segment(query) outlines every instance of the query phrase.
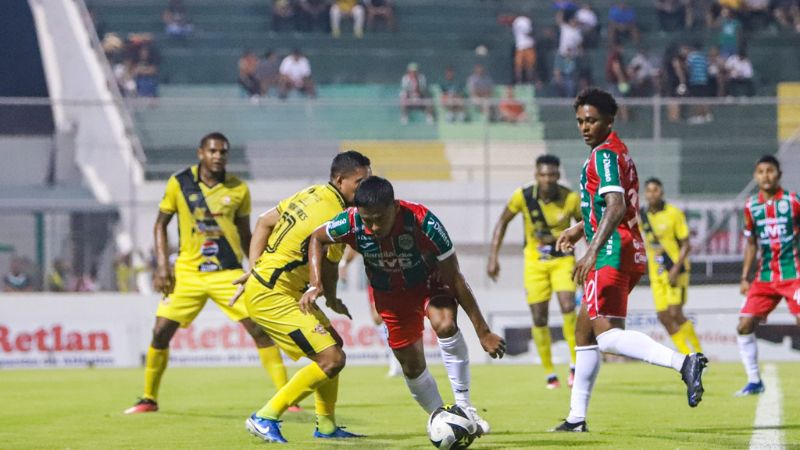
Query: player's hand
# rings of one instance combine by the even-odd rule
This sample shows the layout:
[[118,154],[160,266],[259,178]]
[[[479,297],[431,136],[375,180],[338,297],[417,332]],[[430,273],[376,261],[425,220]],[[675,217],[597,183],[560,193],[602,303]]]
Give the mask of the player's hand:
[[310,286],[298,302],[300,310],[305,314],[311,314],[317,310],[316,300],[321,296],[323,291],[320,286]]
[[742,279],[740,283],[740,293],[744,296],[746,296],[750,288],[750,282],[746,279]]
[[596,252],[589,250],[576,264],[573,270],[573,279],[578,286],[583,286],[586,279],[591,270],[595,267],[597,258]]
[[169,267],[165,266],[159,266],[154,273],[153,278],[153,286],[155,291],[159,292],[165,296],[169,295],[174,291],[175,281],[174,275]]
[[500,269],[499,263],[496,258],[490,258],[487,267],[487,274],[492,281],[496,282],[499,275]]
[[680,275],[680,266],[676,265],[671,268],[668,274],[668,280],[670,284],[672,287],[676,287],[678,283],[678,279]]
[[486,352],[493,358],[502,358],[506,351],[506,344],[505,340],[495,333],[489,332],[480,338],[481,345]]
[[326,298],[326,306],[333,311],[339,314],[347,316],[348,318],[352,320],[352,317],[346,305],[342,301],[341,299],[337,298],[330,299]]
[[244,292],[246,283],[250,276],[250,271],[246,272],[235,280],[234,280],[232,284],[237,285],[237,290],[228,303],[229,306],[233,306],[236,302],[241,296]]
[[575,244],[583,237],[583,230],[580,224],[576,224],[561,233],[556,241],[555,246],[555,250],[565,253],[569,253],[573,252]]

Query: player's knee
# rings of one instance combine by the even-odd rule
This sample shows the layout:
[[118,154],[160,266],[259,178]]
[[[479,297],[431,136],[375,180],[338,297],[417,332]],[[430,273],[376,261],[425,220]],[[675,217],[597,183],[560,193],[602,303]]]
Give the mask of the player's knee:
[[260,327],[254,324],[253,326],[247,326],[245,327],[250,335],[253,339],[257,347],[260,348],[268,347],[275,344],[274,343],[268,334]]
[[544,327],[548,325],[548,318],[545,314],[545,316],[541,315],[534,315],[533,319],[533,323],[535,327]]
[[456,321],[451,317],[446,317],[434,324],[432,322],[432,326],[438,338],[444,339],[445,338],[451,337],[457,333],[458,329]]
[[426,369],[426,365],[424,361],[400,361],[401,366],[404,376],[408,379],[415,379],[419,377]]
[[175,329],[167,325],[157,325],[153,328],[151,346],[157,349],[164,349],[168,348],[172,337],[174,335]]
[[737,326],[737,333],[740,335],[744,335],[753,334],[755,327],[755,323],[750,320],[741,320]]
[[337,375],[346,365],[346,356],[342,349],[337,346],[327,348],[324,352],[320,354],[316,361],[320,368],[331,378]]

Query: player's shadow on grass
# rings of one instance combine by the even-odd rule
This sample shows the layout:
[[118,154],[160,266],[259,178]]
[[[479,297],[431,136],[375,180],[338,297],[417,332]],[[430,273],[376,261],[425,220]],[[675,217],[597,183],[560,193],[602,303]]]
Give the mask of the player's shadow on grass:
[[[158,414],[164,416],[162,415],[181,417],[191,417],[217,419],[223,419],[227,420],[232,419],[242,419],[247,417],[247,414],[239,413],[224,414],[218,413],[184,412],[174,412],[162,411]],[[314,413],[300,412],[298,413],[285,414],[282,418],[283,421],[289,423],[314,423]]]

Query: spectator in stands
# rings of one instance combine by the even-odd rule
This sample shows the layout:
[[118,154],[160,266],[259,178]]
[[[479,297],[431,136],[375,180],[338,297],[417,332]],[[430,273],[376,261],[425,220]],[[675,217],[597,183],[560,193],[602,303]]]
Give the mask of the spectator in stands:
[[555,56],[553,68],[553,75],[552,82],[554,90],[557,96],[568,98],[575,97],[578,89],[579,71],[576,50],[572,50],[564,54],[558,52]]
[[66,292],[71,283],[69,267],[67,263],[62,259],[58,258],[53,261],[52,266],[47,275],[46,286],[47,291],[54,292]]
[[575,57],[582,51],[583,36],[578,26],[575,10],[567,10],[565,11],[559,11],[556,15],[556,19],[559,26],[559,38],[558,53],[563,56],[572,55]]
[[800,0],[774,0],[773,15],[776,22],[782,28],[800,33]]
[[552,3],[553,8],[556,10],[556,15],[560,12],[567,12],[565,11],[575,12],[578,8],[575,2],[571,0],[553,0]]
[[708,86],[709,96],[715,96],[719,97],[724,96],[724,92],[726,81],[725,59],[721,57],[718,47],[713,46],[709,49],[708,56]]
[[655,0],[655,6],[657,13],[660,30],[666,32],[672,32],[683,28],[687,14],[685,0]]
[[514,86],[506,86],[505,93],[498,106],[498,111],[500,120],[511,123],[516,124],[527,120],[527,116],[525,112],[525,104],[515,98]]
[[622,35],[629,35],[637,46],[640,40],[639,29],[637,22],[636,14],[633,8],[629,6],[625,0],[620,0],[610,8],[608,18],[609,18],[608,29],[609,42],[613,44],[618,42]]
[[697,30],[707,27],[711,27],[713,22],[713,9],[719,5],[712,0],[687,0],[685,24],[686,29]]
[[97,292],[101,289],[97,280],[98,270],[96,265],[91,268],[89,272],[84,272],[81,276],[76,279],[72,290],[75,292]]
[[279,70],[281,61],[279,57],[275,52],[268,50],[260,61],[259,61],[256,69],[255,76],[259,84],[259,95],[263,97],[270,97],[270,93],[272,89],[279,89],[280,75],[280,70]]
[[134,283],[135,271],[133,267],[133,256],[131,252],[119,255],[115,258],[114,265],[117,291],[121,293],[128,293],[137,291]]
[[[686,58],[688,89],[690,97],[700,98],[709,97],[708,78],[708,60],[707,55],[703,50],[702,42],[696,41],[693,45]],[[693,114],[688,120],[688,124],[700,124],[712,121],[713,119],[709,106],[705,104],[698,104],[693,106]]]
[[[627,95],[630,89],[630,86],[627,73],[625,69],[622,46],[618,44],[612,44],[607,55],[605,70],[605,75],[608,91],[612,93],[615,98],[619,99]],[[620,102],[617,117],[623,123],[628,120],[628,108]]]
[[595,48],[600,39],[599,35],[600,31],[599,21],[595,12],[589,3],[583,3],[580,8],[576,11],[575,16],[577,23],[582,35],[582,40],[584,48]]
[[494,108],[491,101],[494,95],[494,89],[495,85],[491,76],[486,72],[485,67],[481,64],[476,64],[471,75],[467,78],[467,90],[470,98],[470,102],[480,110],[490,121],[494,121]]
[[650,60],[647,56],[644,50],[640,47],[629,63],[626,69],[630,86],[630,97],[649,97],[654,95],[656,91],[657,79],[659,72],[656,66]]
[[271,15],[272,19],[272,30],[278,32],[283,31],[287,31],[295,29],[295,6],[293,0],[272,0],[272,11]]
[[194,27],[189,21],[185,7],[183,4],[182,0],[170,0],[167,7],[162,14],[162,18],[165,28],[165,34],[172,37],[187,37],[193,33]]
[[363,37],[363,33],[365,16],[365,10],[358,0],[335,0],[330,10],[330,17],[331,31],[334,38],[340,37],[341,33],[340,25],[342,17],[353,19],[353,32],[355,37],[359,38]]
[[719,32],[717,40],[721,56],[726,58],[737,52],[740,45],[743,45],[742,30],[741,22],[734,16],[733,11],[729,8],[722,8],[720,12],[720,16],[716,24],[719,28]]
[[[662,72],[664,79],[662,83],[662,94],[666,97],[683,97],[687,95],[687,79],[685,63],[685,55],[682,51],[682,48],[676,43],[672,43],[667,47],[663,61],[662,68]],[[680,110],[680,104],[674,101],[667,101],[667,113],[669,122],[679,122],[681,117]]]
[[244,95],[252,99],[256,99],[260,96],[261,92],[259,80],[256,77],[256,71],[259,63],[257,55],[253,52],[247,49],[240,57],[238,63],[239,72],[238,79],[238,83]]
[[755,88],[753,80],[754,76],[753,66],[747,55],[746,48],[742,46],[736,54],[730,56],[725,63],[725,68],[727,72],[727,94],[736,97],[745,96],[753,96],[755,93]]
[[158,59],[153,50],[150,44],[146,44],[139,47],[136,63],[133,69],[133,73],[136,85],[137,95],[140,97],[158,97],[158,77],[159,73],[158,64]]
[[318,28],[324,32],[329,32],[330,16],[330,0],[298,0],[297,17],[296,23],[298,31],[307,32],[311,32]]
[[400,94],[401,112],[401,123],[405,125],[409,123],[409,110],[424,110],[427,122],[430,124],[434,123],[433,108],[429,89],[425,75],[419,72],[418,63],[412,62],[408,64],[406,72],[401,80],[401,90]]
[[518,84],[525,83],[531,83],[535,81],[535,70],[536,58],[535,41],[533,35],[533,28],[531,19],[522,14],[514,19],[511,26],[515,41],[514,74],[514,82]]
[[279,68],[280,80],[280,87],[279,98],[286,99],[291,90],[296,90],[310,98],[316,98],[316,90],[314,82],[312,78],[312,72],[309,60],[302,53],[299,49],[294,49],[291,54],[285,57],[282,61]]
[[445,70],[444,80],[440,83],[441,97],[441,102],[446,112],[446,121],[451,122],[457,121],[462,122],[467,121],[467,115],[465,101],[465,85],[457,79],[453,68],[448,66]]
[[3,290],[6,292],[28,292],[33,291],[33,282],[31,274],[26,259],[15,257],[11,259],[9,271],[3,278],[4,284]]
[[743,0],[742,6],[743,16],[747,29],[753,31],[759,30],[765,28],[769,23],[772,16],[770,5],[770,0]]
[[366,7],[367,19],[367,26],[370,30],[374,30],[375,19],[383,19],[386,23],[388,29],[393,32],[396,31],[394,15],[394,6],[391,0],[365,0],[364,2]]

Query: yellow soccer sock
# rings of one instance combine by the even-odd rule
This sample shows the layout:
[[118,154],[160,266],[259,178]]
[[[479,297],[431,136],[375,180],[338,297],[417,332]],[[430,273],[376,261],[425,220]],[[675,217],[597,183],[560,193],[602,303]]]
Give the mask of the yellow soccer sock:
[[690,353],[690,350],[686,343],[686,340],[683,331],[683,326],[678,331],[670,336],[678,352],[687,355]]
[[701,344],[696,334],[694,329],[693,324],[689,319],[681,326],[681,331],[686,341],[691,345],[695,352],[702,352]]
[[167,366],[169,355],[169,349],[156,349],[151,346],[148,350],[146,358],[144,390],[143,398],[152,400],[156,400],[162,376]]
[[282,388],[270,399],[268,403],[257,412],[257,416],[277,420],[286,410],[290,406],[298,403],[313,392],[323,383],[329,379],[325,372],[314,362],[302,368],[290,379],[286,385]]
[[263,348],[258,348],[259,357],[262,365],[272,380],[276,390],[280,390],[283,386],[287,384],[287,373],[279,349],[277,345],[273,345]]
[[562,314],[563,320],[562,331],[569,348],[570,354],[570,363],[571,367],[575,367],[576,355],[575,347],[576,343],[575,330],[576,330],[577,314],[573,311],[571,312]]
[[538,353],[542,362],[542,366],[548,376],[554,373],[554,367],[552,362],[551,347],[551,338],[550,331],[548,326],[540,327],[533,326],[532,331],[533,338],[538,351]]
[[338,396],[338,391],[339,377],[337,376],[319,385],[315,393],[315,409],[317,420],[317,427],[320,432],[326,434],[331,434],[336,430],[335,411],[335,407]]

